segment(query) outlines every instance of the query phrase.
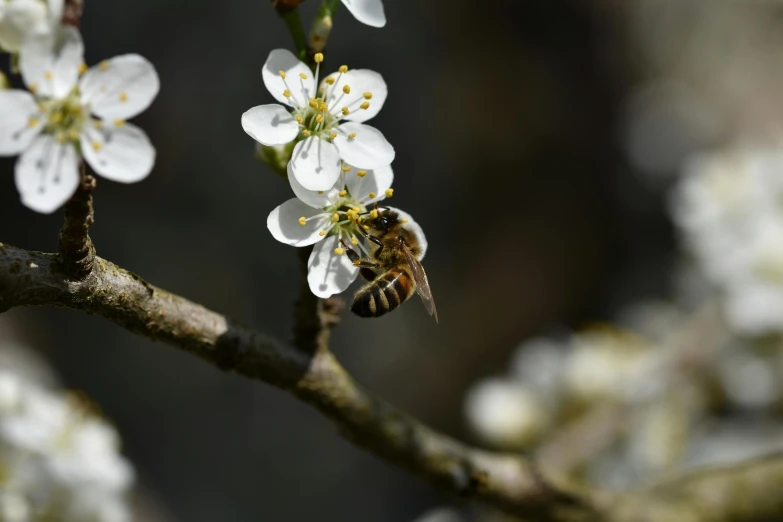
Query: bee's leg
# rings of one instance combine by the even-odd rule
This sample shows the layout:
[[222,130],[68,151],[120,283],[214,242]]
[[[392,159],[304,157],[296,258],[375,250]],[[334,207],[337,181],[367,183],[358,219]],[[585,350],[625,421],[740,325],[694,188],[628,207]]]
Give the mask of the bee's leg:
[[377,258],[383,250],[383,242],[378,238],[368,233],[361,224],[357,221],[356,223],[358,228],[363,236],[369,241],[377,245],[378,249],[374,252],[374,256]]
[[363,269],[376,269],[381,268],[379,264],[369,261],[362,260],[358,253],[347,245],[342,239],[340,242],[343,246],[345,248],[346,254],[353,264]]

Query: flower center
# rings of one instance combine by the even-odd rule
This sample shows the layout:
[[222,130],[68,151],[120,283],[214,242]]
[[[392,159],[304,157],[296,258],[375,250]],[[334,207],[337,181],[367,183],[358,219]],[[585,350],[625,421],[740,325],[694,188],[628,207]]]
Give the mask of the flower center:
[[61,142],[78,140],[81,131],[88,116],[88,112],[82,104],[76,92],[74,92],[62,99],[52,99],[41,101],[39,104],[44,120],[44,132],[55,136],[57,140]]
[[323,139],[334,138],[332,129],[339,123],[339,118],[332,114],[328,109],[326,101],[321,97],[310,99],[308,105],[294,110],[293,115],[295,119],[300,125],[300,132],[306,136],[315,136]]

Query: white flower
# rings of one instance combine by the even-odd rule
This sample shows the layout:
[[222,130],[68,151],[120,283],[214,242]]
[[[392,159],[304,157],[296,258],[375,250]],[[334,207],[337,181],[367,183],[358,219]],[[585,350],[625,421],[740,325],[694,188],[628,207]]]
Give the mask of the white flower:
[[386,20],[382,0],[342,0],[343,4],[357,20],[367,25],[374,27],[382,27],[386,25]]
[[378,129],[362,124],[379,113],[387,96],[387,87],[380,74],[369,70],[348,70],[346,66],[325,79],[316,94],[320,63],[314,77],[308,67],[287,50],[278,49],[271,52],[263,68],[263,79],[268,90],[281,103],[293,109],[291,113],[283,105],[271,104],[254,107],[243,114],[241,118],[243,129],[258,142],[267,146],[281,145],[300,138],[293,151],[291,172],[304,189],[313,191],[330,189],[338,179],[343,161],[360,169],[375,169],[390,165],[394,158],[394,150]]
[[[363,237],[356,224],[357,218],[366,213],[373,213],[372,205],[392,195],[393,172],[390,166],[368,171],[357,170],[349,166],[343,168],[335,185],[327,191],[316,192],[305,190],[292,174],[292,164],[288,165],[288,179],[296,196],[276,208],[268,215],[267,226],[275,239],[289,245],[300,247],[316,244],[308,262],[308,281],[313,294],[323,298],[342,292],[356,279],[359,270],[346,255],[341,240],[360,254],[365,256],[369,253],[362,241]],[[405,226],[414,230],[421,242],[422,258],[426,252],[427,243],[420,226],[406,213],[398,209],[394,209],[407,222]]]
[[468,390],[465,401],[465,414],[470,424],[481,438],[496,446],[518,448],[529,444],[542,433],[549,421],[548,415],[539,403],[538,398],[525,387],[515,382],[497,378],[489,378],[476,383]]
[[79,163],[81,155],[97,174],[114,181],[129,183],[139,181],[148,175],[154,163],[155,150],[142,130],[124,121],[147,109],[159,90],[159,80],[154,67],[139,55],[122,55],[101,63],[79,76],[83,58],[83,45],[78,30],[66,26],[59,36],[51,35],[35,36],[26,41],[20,55],[20,67],[23,78],[31,93],[20,90],[0,90],[0,155],[21,155],[16,165],[16,185],[26,206],[39,212],[50,213],[67,201],[79,184]]
[[55,33],[61,22],[64,0],[19,0],[0,1],[0,50],[11,52],[19,52],[24,42],[28,37],[38,35],[47,35]]
[[684,174],[674,194],[672,209],[675,222],[683,231],[686,245],[693,253],[700,268],[711,282],[722,290],[726,315],[730,325],[740,333],[756,335],[771,332],[783,332],[783,204],[783,149],[773,147],[741,146],[714,153],[706,153],[695,156],[687,163]]

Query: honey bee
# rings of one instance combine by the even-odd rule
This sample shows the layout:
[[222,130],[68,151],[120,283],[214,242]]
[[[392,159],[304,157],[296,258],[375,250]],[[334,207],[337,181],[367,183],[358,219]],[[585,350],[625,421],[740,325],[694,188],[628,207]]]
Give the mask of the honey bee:
[[419,294],[427,311],[438,321],[437,311],[426,274],[419,260],[422,255],[421,243],[415,232],[404,225],[406,220],[402,219],[396,211],[386,208],[378,211],[377,206],[372,215],[377,216],[357,223],[359,229],[367,240],[371,250],[369,258],[363,259],[352,249],[343,242],[347,255],[354,265],[360,267],[362,276],[369,281],[356,292],[351,307],[352,312],[362,317],[378,317],[396,309],[415,292]]

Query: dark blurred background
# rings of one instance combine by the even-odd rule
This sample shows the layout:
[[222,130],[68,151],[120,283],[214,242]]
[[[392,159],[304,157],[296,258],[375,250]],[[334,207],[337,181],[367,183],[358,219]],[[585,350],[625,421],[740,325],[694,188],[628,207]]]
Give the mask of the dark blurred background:
[[[342,64],[381,71],[390,89],[386,105],[373,122],[396,148],[394,204],[412,213],[427,233],[430,247],[425,263],[442,318],[437,326],[416,300],[381,320],[365,321],[348,315],[334,335],[333,349],[349,371],[378,394],[430,424],[464,440],[471,440],[462,418],[463,391],[475,380],[503,368],[516,344],[535,333],[608,317],[614,308],[637,297],[664,295],[673,236],[659,195],[630,174],[620,135],[623,105],[638,79],[637,58],[627,40],[626,19],[619,2],[578,0],[506,1],[430,0],[426,2],[386,0],[387,26],[379,30],[360,24],[344,9],[339,12],[326,52],[326,71]],[[146,181],[126,186],[99,179],[93,235],[99,254],[159,285],[281,338],[290,337],[292,305],[299,287],[296,251],[275,241],[265,228],[267,213],[290,196],[290,187],[254,158],[254,142],[240,128],[240,114],[252,106],[273,101],[262,83],[260,69],[271,49],[293,44],[267,0],[119,0],[105,2],[86,0],[83,28],[88,64],[131,51],[146,56],[156,65],[163,87],[153,106],[134,121],[148,132],[159,153],[154,171]],[[452,499],[345,442],[328,421],[282,392],[218,370],[172,348],[136,337],[104,320],[66,310],[10,311],[29,344],[49,357],[68,387],[84,390],[119,428],[126,453],[137,468],[141,493],[165,521],[209,522],[217,520],[356,521],[398,522],[410,520],[429,506]],[[41,216],[22,207],[13,182],[13,159],[0,159],[2,241],[29,249],[55,251],[63,212]],[[301,8],[308,23],[318,3],[307,0]]]

